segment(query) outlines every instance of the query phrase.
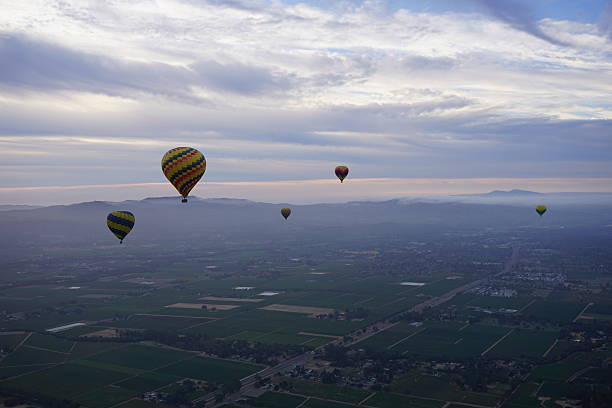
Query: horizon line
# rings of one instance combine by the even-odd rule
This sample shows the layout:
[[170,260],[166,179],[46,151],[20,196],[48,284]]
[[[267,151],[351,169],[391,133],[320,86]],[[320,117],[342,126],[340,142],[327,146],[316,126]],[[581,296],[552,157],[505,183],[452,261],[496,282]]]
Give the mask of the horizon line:
[[[467,177],[445,178],[411,178],[389,177],[387,178],[356,178],[346,179],[350,183],[399,183],[424,184],[433,182],[437,183],[450,184],[469,181],[476,184],[489,184],[493,182],[505,183],[510,182],[540,183],[551,185],[559,185],[565,183],[604,181],[609,181],[611,185],[610,190],[605,192],[612,192],[612,177],[605,177],[547,178],[537,177],[529,178],[523,177],[517,178],[505,177],[475,178]],[[72,185],[36,186],[10,187],[0,187],[0,192],[39,191],[109,188],[136,187],[167,186],[170,182],[142,182],[138,183],[102,184]],[[204,181],[199,185],[229,186],[275,186],[305,184],[319,185],[324,184],[339,184],[338,180],[326,179],[286,180],[262,181]],[[558,191],[562,192],[603,192],[601,191]]]

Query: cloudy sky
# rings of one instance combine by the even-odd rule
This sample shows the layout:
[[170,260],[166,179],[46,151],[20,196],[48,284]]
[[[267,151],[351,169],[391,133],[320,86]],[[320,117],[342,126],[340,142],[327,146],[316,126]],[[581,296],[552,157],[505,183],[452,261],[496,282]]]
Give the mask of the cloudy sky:
[[[485,191],[496,188],[528,188],[541,191],[612,191],[612,0],[398,0],[380,1],[219,0],[0,0],[0,151],[0,203],[62,203],[96,199],[117,200],[175,194],[158,167],[162,155],[171,147],[187,145],[202,150],[208,161],[206,176],[192,193],[201,197],[224,196],[273,201],[305,202]],[[352,169],[348,181],[340,186],[333,178],[333,167],[344,163]]]

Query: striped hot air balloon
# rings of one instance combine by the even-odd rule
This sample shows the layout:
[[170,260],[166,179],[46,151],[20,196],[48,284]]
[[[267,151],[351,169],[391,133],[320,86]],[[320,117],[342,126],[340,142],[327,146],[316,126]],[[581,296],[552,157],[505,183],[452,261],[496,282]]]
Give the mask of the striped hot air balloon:
[[135,217],[131,212],[127,211],[115,211],[108,214],[107,219],[107,225],[111,232],[119,239],[121,244],[126,235],[132,230],[135,222]]
[[349,171],[348,167],[344,166],[337,166],[335,169],[335,174],[341,182],[342,183],[343,181],[347,176],[349,172]]
[[206,169],[206,160],[203,154],[199,151],[190,147],[178,147],[168,151],[164,156],[161,163],[162,170],[167,179],[172,183],[179,193],[183,197],[182,202],[187,202],[187,197],[189,193],[202,177]]

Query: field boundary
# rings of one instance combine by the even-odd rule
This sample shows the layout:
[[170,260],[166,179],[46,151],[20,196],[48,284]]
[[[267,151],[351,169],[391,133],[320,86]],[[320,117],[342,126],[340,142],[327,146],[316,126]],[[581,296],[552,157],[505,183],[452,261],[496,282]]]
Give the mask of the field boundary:
[[481,356],[483,356],[496,346],[507,337],[517,329],[513,328],[507,333],[499,339],[488,348],[481,353]]
[[419,330],[418,330],[404,338],[398,341],[387,347],[387,349],[390,349],[401,343],[410,338],[426,330],[428,328],[426,327]]

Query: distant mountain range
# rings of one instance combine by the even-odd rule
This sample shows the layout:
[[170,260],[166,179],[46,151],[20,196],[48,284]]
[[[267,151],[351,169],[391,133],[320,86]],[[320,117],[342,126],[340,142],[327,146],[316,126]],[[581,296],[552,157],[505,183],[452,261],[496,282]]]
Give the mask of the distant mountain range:
[[[520,226],[528,228],[586,226],[599,227],[612,224],[612,194],[596,194],[570,193],[546,194],[520,191],[495,191],[487,194],[449,197],[407,198],[375,202],[367,201],[333,204],[292,205],[287,203],[261,203],[242,199],[189,197],[189,203],[180,203],[180,197],[156,197],[118,202],[97,201],[37,208],[22,206],[5,206],[0,213],[0,223],[3,227],[0,236],[0,246],[6,249],[14,247],[24,248],[66,246],[74,248],[116,244],[116,240],[106,228],[106,215],[115,210],[127,210],[133,212],[137,223],[126,241],[134,240],[141,245],[165,242],[184,242],[196,239],[203,242],[238,239],[245,240],[280,239],[290,241],[305,234],[345,235],[379,233],[406,231],[416,234],[427,234],[443,231],[477,230],[485,228],[505,229]],[[550,209],[543,218],[538,217],[533,207],[541,203],[547,205]],[[287,221],[281,218],[280,207],[291,207],[292,213]]]

